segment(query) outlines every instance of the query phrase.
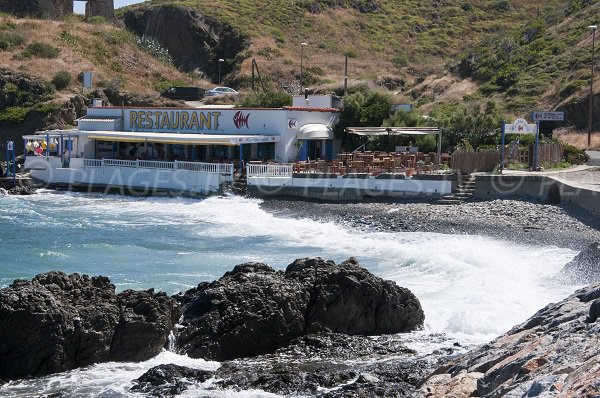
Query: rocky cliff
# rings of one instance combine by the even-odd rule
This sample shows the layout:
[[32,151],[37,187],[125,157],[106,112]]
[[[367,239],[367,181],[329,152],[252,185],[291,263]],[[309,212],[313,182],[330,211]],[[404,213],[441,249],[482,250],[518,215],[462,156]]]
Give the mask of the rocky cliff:
[[[160,42],[163,47],[167,48],[175,64],[180,68],[187,71],[198,69],[214,78],[218,75],[219,59],[232,60],[239,56],[249,45],[249,39],[227,24],[211,19],[192,9],[181,6],[165,6],[143,7],[130,10],[124,14],[124,22],[127,27],[138,35],[154,38]],[[231,71],[232,63],[224,61],[221,72],[223,76]]]
[[[573,101],[560,106],[557,110],[565,112],[565,117],[568,124],[576,126],[579,129],[586,129],[588,125],[589,105],[589,95],[580,101]],[[600,126],[599,120],[600,116],[600,93],[595,93],[593,97],[593,104],[592,115],[594,116],[593,125],[594,131],[597,131]]]

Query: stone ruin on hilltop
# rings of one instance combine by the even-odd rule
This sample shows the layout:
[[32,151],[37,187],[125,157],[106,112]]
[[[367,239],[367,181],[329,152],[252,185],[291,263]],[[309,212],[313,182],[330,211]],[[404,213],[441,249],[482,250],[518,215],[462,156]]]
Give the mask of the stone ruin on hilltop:
[[[0,11],[22,17],[28,16],[55,19],[59,19],[66,15],[73,13],[74,1],[82,1],[80,0],[0,0]],[[100,16],[105,18],[108,22],[115,19],[114,8],[114,0],[86,0],[86,17]]]

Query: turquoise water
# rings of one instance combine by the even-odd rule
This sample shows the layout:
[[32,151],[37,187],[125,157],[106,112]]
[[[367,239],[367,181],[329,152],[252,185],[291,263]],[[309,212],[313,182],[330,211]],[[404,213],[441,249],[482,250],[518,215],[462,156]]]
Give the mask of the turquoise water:
[[335,224],[302,219],[286,219],[263,211],[258,200],[235,197],[212,197],[204,200],[177,198],[142,198],[43,191],[35,195],[22,197],[0,196],[0,286],[5,287],[18,277],[28,279],[37,274],[51,270],[108,276],[119,290],[154,288],[172,294],[218,278],[238,264],[248,261],[264,262],[276,269],[283,269],[296,258],[319,256],[339,262],[353,256],[374,273],[411,289],[421,301],[425,311],[427,325],[433,331],[491,338],[524,320],[546,304],[563,298],[573,291],[574,286],[557,286],[548,280],[577,252],[553,246],[532,247],[483,237],[424,233],[400,233],[362,232]]
[[172,293],[192,287],[201,281],[216,279],[235,265],[247,261],[263,261],[280,269],[296,258],[323,254],[321,250],[300,244],[282,244],[268,234],[256,233],[242,224],[259,211],[257,203],[214,198],[203,201],[189,199],[151,198],[55,193],[49,191],[30,197],[0,197],[0,252],[4,254],[0,260],[0,286],[5,286],[18,278],[30,278],[39,273],[57,269],[70,273],[76,272],[94,275],[108,275],[119,290],[154,288]]

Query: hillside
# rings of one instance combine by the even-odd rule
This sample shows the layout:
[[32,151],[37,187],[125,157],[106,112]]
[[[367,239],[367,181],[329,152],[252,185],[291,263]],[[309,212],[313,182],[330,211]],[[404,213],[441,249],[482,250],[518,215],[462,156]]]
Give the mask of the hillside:
[[[60,71],[68,72],[73,83],[68,86],[64,94],[81,92],[81,84],[76,82],[78,74],[84,71],[92,71],[94,75],[94,86],[100,88],[112,85],[125,90],[143,94],[156,93],[156,88],[161,88],[160,81],[180,80],[192,82],[191,78],[155,55],[161,53],[152,51],[151,44],[143,43],[132,34],[121,28],[100,21],[95,23],[86,22],[77,16],[68,17],[63,21],[55,21],[31,19],[19,19],[4,15],[0,17],[0,67],[28,74],[48,82]],[[63,94],[57,92],[58,98]]]
[[430,76],[427,81],[413,88],[412,97],[422,104],[443,101],[445,98],[436,98],[435,88],[448,84],[449,79],[455,82],[467,78],[477,86],[461,99],[470,102],[476,102],[482,100],[495,100],[503,105],[508,112],[515,114],[527,113],[537,108],[546,109],[565,108],[570,111],[574,123],[581,125],[586,116],[587,102],[577,106],[572,104],[586,99],[589,95],[592,36],[587,26],[600,22],[600,2],[587,1],[577,6],[574,1],[563,13],[553,14],[541,14],[539,18],[528,21],[514,31],[496,35],[470,46],[450,68],[444,75]]
[[[47,128],[67,128],[76,124],[75,119],[83,114],[86,104],[92,96],[102,97],[116,104],[134,104],[169,103],[159,98],[159,92],[176,82],[206,86],[208,82],[198,79],[175,68],[166,52],[154,42],[139,38],[122,28],[104,23],[98,19],[87,22],[78,16],[71,16],[62,21],[55,21],[25,18],[20,19],[0,14],[0,150],[6,140],[16,140],[19,149],[21,145],[20,135]],[[97,91],[83,93],[80,75],[83,71],[93,71],[93,88]]]
[[[240,0],[235,2],[223,0],[153,0],[121,10],[120,14],[127,26],[139,34],[145,33],[157,38],[167,47],[175,52],[174,58],[185,68],[193,69],[190,59],[199,54],[196,64],[215,80],[219,58],[225,58],[223,67],[228,81],[246,83],[251,71],[251,58],[256,58],[263,74],[281,88],[299,79],[300,43],[307,43],[303,58],[308,85],[339,83],[343,76],[343,54],[350,55],[350,78],[376,81],[379,76],[389,76],[400,86],[411,84],[413,80],[444,71],[446,65],[454,62],[457,56],[472,44],[521,27],[524,22],[534,19],[537,13],[550,14],[561,13],[565,6],[566,0],[549,0],[541,6],[525,0],[472,1],[448,0],[435,2],[383,0],[285,0],[263,1]],[[172,37],[176,32],[179,42],[174,44]],[[191,52],[179,51],[187,47]],[[380,83],[385,83],[386,79],[379,78]]]

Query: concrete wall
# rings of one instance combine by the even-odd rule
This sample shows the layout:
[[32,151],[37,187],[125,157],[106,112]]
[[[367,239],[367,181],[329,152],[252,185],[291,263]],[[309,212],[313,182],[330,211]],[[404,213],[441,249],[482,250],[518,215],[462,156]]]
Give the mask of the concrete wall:
[[89,0],[86,5],[86,17],[97,16],[104,17],[107,21],[111,21],[115,19],[114,10],[114,0]]
[[300,175],[305,178],[295,177],[247,177],[249,194],[260,197],[279,196],[306,198],[328,201],[357,201],[367,198],[424,197],[438,198],[451,192],[453,182],[449,179],[428,180],[408,179],[378,179],[373,177],[363,178],[345,178],[333,175],[326,177],[313,178],[319,175]]
[[586,188],[579,187],[574,184],[556,179],[549,176],[517,176],[497,175],[493,176],[476,176],[475,193],[475,197],[483,199],[508,198],[515,198],[522,197],[535,199],[552,204],[569,203],[575,204],[591,212],[600,214],[600,192]]
[[[74,0],[0,0],[0,12],[4,12],[21,17],[25,17],[29,16],[55,19],[59,19],[66,15],[73,13]],[[114,11],[114,0],[88,0],[86,7],[86,16],[101,16],[110,21],[115,20]]]
[[92,190],[96,188],[111,187],[121,187],[125,193],[136,193],[153,194],[163,191],[169,191],[178,193],[207,194],[214,193],[220,190],[222,186],[229,178],[216,173],[208,173],[183,170],[168,170],[145,168],[104,166],[100,167],[84,167],[84,158],[71,158],[69,168],[62,168],[61,159],[57,157],[27,157],[26,168],[30,169],[31,177],[44,182],[51,186],[57,185]]

